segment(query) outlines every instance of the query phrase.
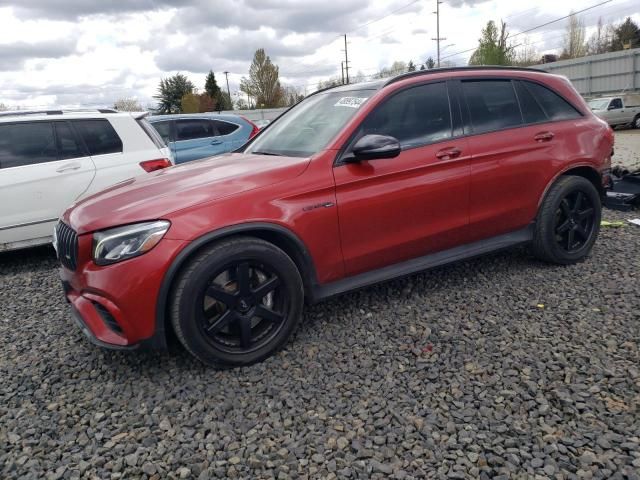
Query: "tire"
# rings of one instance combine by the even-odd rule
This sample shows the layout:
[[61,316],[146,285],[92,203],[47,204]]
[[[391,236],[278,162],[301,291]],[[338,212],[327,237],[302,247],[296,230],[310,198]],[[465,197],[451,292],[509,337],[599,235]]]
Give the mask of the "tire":
[[601,200],[598,191],[590,181],[582,177],[569,175],[560,177],[550,188],[542,204],[537,217],[533,243],[533,252],[535,256],[544,261],[557,264],[567,265],[581,261],[589,254],[597,238],[599,232],[601,216]]
[[632,127],[635,129],[640,129],[640,113],[638,116],[637,114],[632,123]]
[[303,283],[296,265],[281,249],[265,241],[250,237],[235,237],[207,247],[190,260],[182,270],[174,283],[170,306],[170,318],[176,335],[183,346],[194,356],[207,365],[221,367],[228,367],[248,365],[261,361],[280,349],[295,330],[301,319],[304,296]]

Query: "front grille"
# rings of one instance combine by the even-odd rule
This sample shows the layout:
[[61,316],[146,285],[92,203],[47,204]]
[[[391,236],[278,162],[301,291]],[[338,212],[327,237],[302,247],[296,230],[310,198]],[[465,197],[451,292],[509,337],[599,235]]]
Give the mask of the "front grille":
[[56,236],[58,257],[63,266],[71,270],[75,271],[77,267],[78,247],[78,240],[77,235],[74,230],[62,222],[59,222],[56,228]]

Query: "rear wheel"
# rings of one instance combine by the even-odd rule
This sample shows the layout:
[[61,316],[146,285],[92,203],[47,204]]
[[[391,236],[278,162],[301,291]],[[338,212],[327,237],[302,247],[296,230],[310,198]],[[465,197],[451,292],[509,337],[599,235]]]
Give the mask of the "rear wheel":
[[241,237],[223,241],[206,249],[192,259],[180,275],[175,285],[171,310],[171,320],[177,336],[186,349],[205,364],[219,366],[235,366],[246,365],[260,361],[272,354],[285,344],[299,322],[302,313],[303,297],[302,280],[294,262],[281,250],[270,243],[255,238]]
[[563,176],[551,187],[540,209],[537,219],[533,245],[534,254],[539,258],[549,262],[561,264],[572,264],[585,258],[591,250],[599,232],[601,213],[601,200],[598,192],[591,182],[583,177],[575,176]]
[[637,114],[632,123],[633,128],[638,129],[640,129],[640,113],[638,116]]

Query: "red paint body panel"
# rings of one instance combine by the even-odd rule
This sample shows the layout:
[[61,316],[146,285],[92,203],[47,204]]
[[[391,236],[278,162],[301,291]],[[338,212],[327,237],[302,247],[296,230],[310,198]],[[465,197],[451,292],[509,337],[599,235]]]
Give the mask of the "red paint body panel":
[[[121,346],[133,345],[156,334],[157,298],[164,278],[177,256],[195,240],[226,227],[257,222],[283,226],[304,244],[316,273],[310,283],[322,285],[368,271],[518,229],[534,221],[541,200],[555,178],[572,167],[587,166],[600,173],[609,167],[613,137],[608,126],[593,116],[582,99],[563,77],[534,72],[481,70],[476,72],[458,71],[412,76],[376,90],[324,150],[309,158],[233,154],[185,164],[129,180],[77,203],[61,219],[79,234],[79,258],[77,271],[62,270],[62,278],[69,286],[67,297],[80,313],[91,334],[103,342]],[[543,123],[479,135],[471,135],[405,150],[398,157],[336,166],[337,157],[366,116],[391,94],[412,85],[439,80],[472,77],[506,77],[543,82],[574,104],[585,115],[579,120]],[[158,219],[170,220],[171,226],[159,244],[145,255],[100,268],[91,260],[92,232],[127,224]],[[120,335],[105,326],[91,302],[101,303],[123,328]],[[455,159],[437,159],[437,152],[455,146],[462,154]],[[534,137],[541,132],[553,132],[553,140],[538,143]]]

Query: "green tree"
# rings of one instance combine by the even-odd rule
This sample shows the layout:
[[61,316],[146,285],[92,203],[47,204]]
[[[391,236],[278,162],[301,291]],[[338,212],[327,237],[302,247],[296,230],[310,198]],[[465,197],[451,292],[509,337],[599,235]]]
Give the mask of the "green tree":
[[158,90],[158,94],[153,97],[158,100],[158,105],[157,112],[163,114],[180,113],[182,110],[182,98],[186,95],[193,92],[195,87],[191,81],[184,75],[179,73],[166,79],[161,79]]
[[210,70],[206,77],[204,90],[212,99],[216,99],[221,91],[217,83],[214,72]]
[[416,68],[414,63],[412,62],[414,61],[410,61],[408,64],[407,69],[408,72],[411,72],[416,71]]
[[501,21],[499,30],[494,21],[489,21],[486,26],[482,31],[481,37],[479,40],[479,45],[472,55],[469,61],[469,65],[512,65],[514,54],[514,47],[508,44],[508,39],[509,35],[506,27],[506,23]]
[[240,90],[254,98],[258,108],[272,108],[280,105],[282,100],[283,90],[279,81],[279,69],[266,54],[264,49],[259,49],[254,53],[254,58],[249,71],[249,78],[242,77],[240,85]]
[[431,69],[435,68],[436,64],[433,58],[432,57],[428,57],[425,63],[427,69]]
[[633,48],[640,47],[640,27],[629,17],[627,17],[624,22],[615,28],[612,43],[612,51],[616,51],[628,48]]
[[192,93],[188,93],[182,97],[181,102],[181,113],[198,113],[200,104],[199,95]]

